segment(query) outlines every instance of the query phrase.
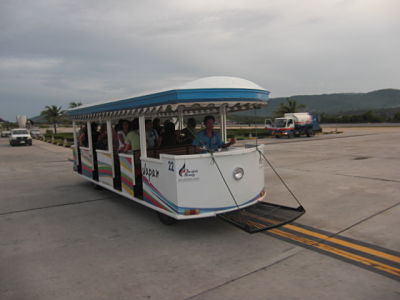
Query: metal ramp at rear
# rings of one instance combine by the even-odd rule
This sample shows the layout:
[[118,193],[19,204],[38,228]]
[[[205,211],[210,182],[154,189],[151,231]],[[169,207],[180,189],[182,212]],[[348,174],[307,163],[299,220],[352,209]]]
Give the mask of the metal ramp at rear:
[[259,202],[254,205],[238,210],[217,215],[218,217],[232,224],[249,233],[254,233],[274,228],[292,222],[305,213],[305,209],[301,206],[295,208],[264,202]]

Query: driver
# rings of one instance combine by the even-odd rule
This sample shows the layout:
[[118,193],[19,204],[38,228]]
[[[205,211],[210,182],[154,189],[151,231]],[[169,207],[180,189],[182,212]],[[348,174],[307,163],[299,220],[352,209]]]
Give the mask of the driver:
[[216,151],[220,148],[225,148],[230,146],[236,142],[235,138],[231,138],[229,143],[223,143],[219,134],[214,131],[214,127],[215,119],[212,115],[209,115],[204,118],[203,124],[204,122],[205,129],[197,133],[193,142],[192,145],[196,147],[196,152],[201,152]]

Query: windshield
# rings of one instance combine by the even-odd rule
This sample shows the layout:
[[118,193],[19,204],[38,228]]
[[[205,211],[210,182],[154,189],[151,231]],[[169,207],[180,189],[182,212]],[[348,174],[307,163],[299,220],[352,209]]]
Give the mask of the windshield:
[[13,130],[12,133],[15,134],[28,134],[27,130]]
[[275,127],[286,127],[286,121],[288,120],[284,119],[275,119],[274,124]]

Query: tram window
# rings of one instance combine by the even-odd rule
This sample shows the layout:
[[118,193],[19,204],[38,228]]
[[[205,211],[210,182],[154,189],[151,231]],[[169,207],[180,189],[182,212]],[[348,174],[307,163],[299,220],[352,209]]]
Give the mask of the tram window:
[[152,149],[156,148],[160,145],[161,139],[158,134],[157,130],[153,128],[153,123],[151,119],[147,119],[145,122],[146,140],[148,149]]
[[125,153],[127,152],[130,146],[127,140],[127,136],[130,130],[131,126],[129,121],[124,119],[120,119],[114,128],[117,136],[117,141],[113,141],[118,145],[115,145],[118,150],[118,152]]
[[188,118],[186,122],[187,126],[180,132],[181,142],[183,144],[189,144],[191,145],[195,137],[196,133],[196,128],[197,122],[195,118],[191,117],[192,118]]
[[97,143],[99,135],[99,133],[98,129],[99,125],[97,123],[93,122],[92,124],[91,122],[91,127],[92,143],[93,147],[97,148]]
[[88,140],[87,125],[85,124],[81,124],[80,127],[80,129],[78,133],[78,142],[80,147],[88,147]]
[[155,118],[153,121],[153,130],[154,128],[157,132],[158,136],[161,136],[163,128],[160,124],[161,122],[160,118]]
[[162,146],[173,146],[177,145],[177,140],[174,123],[173,123],[168,120],[164,122],[164,131],[162,135],[161,147]]
[[103,150],[108,150],[108,142],[107,127],[106,123],[102,123],[98,132],[96,130],[96,133],[92,132],[93,138],[93,140],[96,146],[96,149]]
[[140,150],[140,145],[139,126],[139,121],[136,117],[131,123],[131,129],[127,135],[126,138],[126,140],[130,146],[130,150],[134,151],[139,150]]

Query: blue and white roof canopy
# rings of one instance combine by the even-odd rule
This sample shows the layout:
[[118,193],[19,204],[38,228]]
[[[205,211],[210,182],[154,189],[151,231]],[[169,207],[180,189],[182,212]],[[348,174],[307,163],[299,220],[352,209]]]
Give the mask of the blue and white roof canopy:
[[138,116],[155,117],[165,117],[174,116],[180,111],[185,115],[212,114],[218,113],[221,106],[225,106],[226,112],[234,112],[260,108],[262,106],[267,104],[269,92],[263,88],[250,81],[244,79],[232,77],[206,77],[188,83],[178,88],[163,91],[121,100],[108,101],[80,106],[76,108],[68,110],[67,114],[71,119],[79,121],[107,119],[133,118]]

